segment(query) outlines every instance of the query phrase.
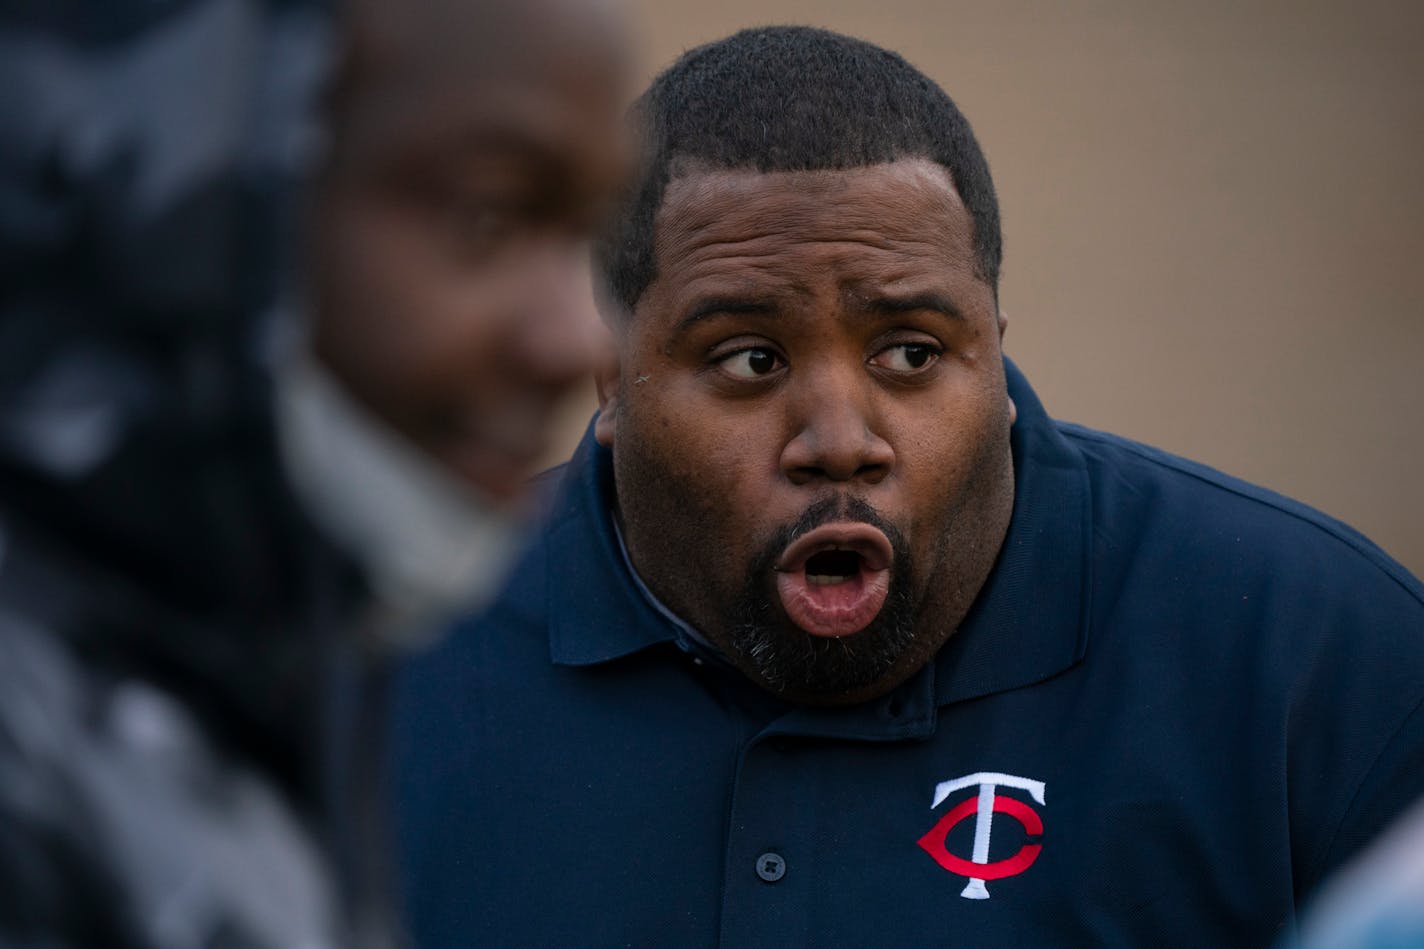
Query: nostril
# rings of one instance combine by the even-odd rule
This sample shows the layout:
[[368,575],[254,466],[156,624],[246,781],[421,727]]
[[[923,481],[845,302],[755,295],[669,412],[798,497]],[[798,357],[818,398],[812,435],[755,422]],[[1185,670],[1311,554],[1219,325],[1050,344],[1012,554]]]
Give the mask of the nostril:
[[800,484],[821,480],[836,482],[863,481],[874,484],[888,475],[894,459],[894,452],[889,443],[869,425],[863,412],[842,400],[828,406],[824,402],[818,413],[801,421],[799,430],[783,448],[780,459],[782,469],[793,483]]
[[862,465],[854,475],[859,480],[863,480],[872,483],[877,483],[882,480],[889,472],[889,465],[879,463]]
[[890,473],[890,466],[886,464],[867,464],[856,467],[847,474],[844,469],[810,464],[790,466],[785,469],[787,477],[793,484],[802,485],[820,481],[830,481],[835,482],[858,481],[870,484],[878,484]]
[[822,467],[811,465],[793,467],[788,473],[792,482],[799,485],[812,484],[825,481],[836,480]]

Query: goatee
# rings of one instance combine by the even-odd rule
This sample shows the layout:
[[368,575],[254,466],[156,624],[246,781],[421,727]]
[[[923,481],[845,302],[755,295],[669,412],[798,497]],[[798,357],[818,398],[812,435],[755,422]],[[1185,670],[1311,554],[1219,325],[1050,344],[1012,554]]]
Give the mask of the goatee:
[[[911,555],[902,533],[880,516],[867,502],[853,496],[827,497],[809,507],[796,522],[783,528],[765,545],[751,566],[743,592],[733,607],[728,645],[744,667],[753,670],[764,686],[775,693],[807,700],[820,696],[832,698],[867,688],[885,676],[915,642],[914,611],[910,593]],[[835,637],[814,636],[792,625],[775,603],[774,566],[782,551],[797,538],[823,524],[840,521],[858,521],[870,524],[886,534],[894,552],[889,591],[880,611],[868,626],[850,635]]]

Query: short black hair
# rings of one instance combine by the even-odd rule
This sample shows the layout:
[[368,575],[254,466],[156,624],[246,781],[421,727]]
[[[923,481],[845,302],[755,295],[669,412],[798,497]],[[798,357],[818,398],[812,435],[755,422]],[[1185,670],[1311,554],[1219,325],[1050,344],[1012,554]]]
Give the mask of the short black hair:
[[996,293],[1002,252],[998,204],[987,163],[966,119],[944,91],[897,54],[857,39],[811,27],[779,26],[748,29],[687,52],[656,78],[629,113],[644,150],[639,175],[595,254],[614,302],[630,312],[656,275],[653,226],[667,186],[684,165],[720,169],[752,169],[762,172],[851,169],[908,158],[928,158],[944,166],[973,220],[976,270]]

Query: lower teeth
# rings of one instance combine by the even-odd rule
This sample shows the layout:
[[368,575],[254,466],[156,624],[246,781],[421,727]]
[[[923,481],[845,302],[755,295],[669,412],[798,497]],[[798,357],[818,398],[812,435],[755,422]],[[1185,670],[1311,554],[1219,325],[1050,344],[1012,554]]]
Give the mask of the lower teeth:
[[842,583],[849,579],[845,576],[831,575],[813,575],[807,574],[807,580],[810,585],[833,585]]

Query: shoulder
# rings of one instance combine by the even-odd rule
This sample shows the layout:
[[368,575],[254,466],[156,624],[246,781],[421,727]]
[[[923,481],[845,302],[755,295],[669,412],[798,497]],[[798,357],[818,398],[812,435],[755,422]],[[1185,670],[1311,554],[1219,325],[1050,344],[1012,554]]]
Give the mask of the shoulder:
[[454,623],[441,645],[457,648],[460,641],[470,635],[475,628],[494,626],[542,626],[547,603],[545,592],[552,531],[562,517],[559,509],[565,494],[565,479],[570,465],[562,464],[548,469],[530,480],[528,498],[528,535],[523,539],[524,548],[517,558],[500,592],[487,607],[461,618]]
[[1355,529],[1309,506],[1194,461],[1124,438],[1073,424],[1054,423],[1086,461],[1093,493],[1095,531],[1161,557],[1162,566],[1207,568],[1208,574],[1266,571],[1277,584],[1304,583],[1323,593],[1334,589],[1351,596],[1363,595],[1360,584],[1416,618],[1424,619],[1424,586],[1410,572]]
[[515,670],[534,671],[548,663],[548,575],[557,557],[555,535],[563,515],[559,510],[565,499],[567,465],[559,465],[536,476],[531,482],[529,495],[530,527],[524,550],[517,558],[498,595],[483,608],[456,619],[432,646],[404,658],[396,668],[396,720],[430,716],[430,727],[444,727],[456,710],[479,705],[482,698],[477,687],[492,668],[507,676]]
[[1424,585],[1355,529],[1305,505],[1195,462],[1116,436],[1060,422],[1058,429],[1084,460],[1092,495],[1093,641],[1109,653],[1137,657],[1136,669],[1159,669],[1167,682],[1190,682],[1203,702],[1233,707],[1233,727],[1219,736],[1224,748],[1248,735],[1266,776],[1277,768],[1289,785],[1295,865],[1302,889],[1347,857],[1424,791]]

